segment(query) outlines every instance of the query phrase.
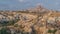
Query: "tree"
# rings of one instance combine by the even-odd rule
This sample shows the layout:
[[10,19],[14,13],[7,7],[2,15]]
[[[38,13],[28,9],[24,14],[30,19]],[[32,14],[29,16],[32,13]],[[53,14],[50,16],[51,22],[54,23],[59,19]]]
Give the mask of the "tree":
[[52,33],[55,34],[55,33],[57,30],[56,29],[52,30],[50,30],[49,28],[48,33]]
[[4,27],[0,30],[0,34],[11,34],[10,30],[8,28]]

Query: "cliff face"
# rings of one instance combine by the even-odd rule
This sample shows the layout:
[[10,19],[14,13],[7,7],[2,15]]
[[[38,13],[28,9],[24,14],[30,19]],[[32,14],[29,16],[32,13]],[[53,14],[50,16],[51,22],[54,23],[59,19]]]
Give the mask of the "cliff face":
[[40,5],[39,7],[27,10],[17,11],[5,11],[7,12],[1,11],[0,14],[0,34],[59,34],[60,32],[60,12],[58,11],[49,10],[45,8],[42,8]]

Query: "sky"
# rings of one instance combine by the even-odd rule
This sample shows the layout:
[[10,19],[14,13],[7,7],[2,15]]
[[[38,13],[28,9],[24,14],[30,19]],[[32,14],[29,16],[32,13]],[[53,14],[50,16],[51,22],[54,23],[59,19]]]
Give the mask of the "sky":
[[29,8],[34,7],[39,4],[43,6],[48,9],[59,10],[60,10],[60,0],[0,0],[0,10],[18,10],[25,9]]

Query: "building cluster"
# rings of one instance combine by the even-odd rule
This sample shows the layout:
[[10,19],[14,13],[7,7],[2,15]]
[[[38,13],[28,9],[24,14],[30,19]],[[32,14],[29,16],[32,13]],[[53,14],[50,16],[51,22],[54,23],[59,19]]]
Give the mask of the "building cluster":
[[[58,11],[50,10],[43,8],[40,6],[39,7],[31,9],[18,11],[6,11],[8,12],[3,11],[3,13],[1,10],[0,15],[0,34],[56,34],[60,34],[60,12]],[[7,24],[9,25],[6,25]],[[2,27],[2,25],[3,25],[3,26]],[[5,30],[5,33],[4,32]]]

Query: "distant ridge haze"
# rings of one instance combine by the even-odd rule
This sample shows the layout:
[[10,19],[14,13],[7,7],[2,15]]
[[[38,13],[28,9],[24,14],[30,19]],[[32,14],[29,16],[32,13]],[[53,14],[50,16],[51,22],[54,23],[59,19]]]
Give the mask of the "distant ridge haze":
[[40,4],[49,9],[58,10],[60,9],[60,0],[0,0],[0,10],[17,10],[26,9],[32,7],[34,7],[38,4]]

